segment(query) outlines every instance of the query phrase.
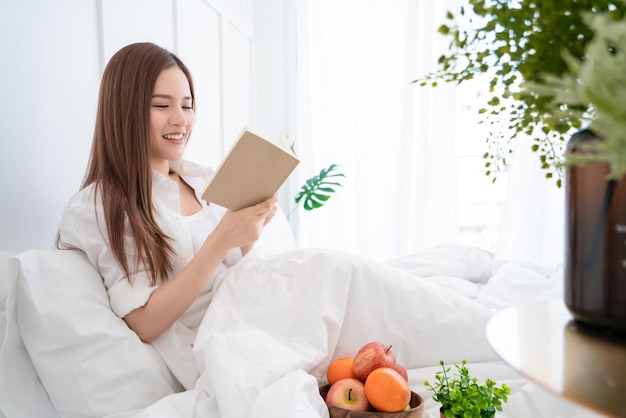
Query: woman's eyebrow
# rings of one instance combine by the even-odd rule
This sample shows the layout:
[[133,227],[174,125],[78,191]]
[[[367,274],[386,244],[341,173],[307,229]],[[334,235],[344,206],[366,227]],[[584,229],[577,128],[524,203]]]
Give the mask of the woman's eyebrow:
[[[174,98],[170,95],[164,94],[158,94],[158,93],[152,95],[152,98],[161,98],[170,99]],[[190,100],[192,99],[191,96],[186,96],[182,98],[185,99]]]

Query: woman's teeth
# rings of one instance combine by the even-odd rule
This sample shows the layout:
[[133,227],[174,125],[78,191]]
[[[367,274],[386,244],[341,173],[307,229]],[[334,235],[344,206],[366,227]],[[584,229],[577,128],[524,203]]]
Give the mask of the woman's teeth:
[[184,134],[177,134],[175,135],[171,134],[170,134],[163,135],[164,138],[170,140],[174,140],[179,141],[183,139],[184,138]]

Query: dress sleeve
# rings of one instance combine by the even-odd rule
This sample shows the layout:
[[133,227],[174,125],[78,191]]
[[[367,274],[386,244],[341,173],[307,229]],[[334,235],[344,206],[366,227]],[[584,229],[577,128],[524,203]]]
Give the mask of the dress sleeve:
[[148,273],[141,263],[137,263],[138,258],[128,224],[120,225],[124,230],[125,247],[131,271],[131,277],[127,278],[122,269],[115,259],[108,243],[108,239],[102,206],[94,197],[94,187],[88,187],[77,194],[69,203],[63,214],[59,230],[59,240],[60,248],[81,250],[86,254],[91,263],[98,271],[102,278],[108,293],[111,307],[114,313],[121,318],[133,310],[144,305],[157,286],[151,286]]

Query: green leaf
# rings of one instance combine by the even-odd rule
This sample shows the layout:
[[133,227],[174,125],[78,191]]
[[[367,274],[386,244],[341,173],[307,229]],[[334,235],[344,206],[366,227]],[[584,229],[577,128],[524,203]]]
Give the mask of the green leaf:
[[336,192],[334,186],[342,187],[342,184],[336,180],[341,177],[345,178],[344,174],[338,170],[340,166],[336,164],[332,164],[328,167],[320,170],[319,174],[306,180],[294,200],[297,206],[301,201],[305,210],[310,211],[322,207],[330,198],[332,194]]
[[438,29],[437,31],[441,34],[443,35],[447,35],[451,32],[450,27],[444,24],[442,24]]
[[500,103],[500,99],[496,96],[494,96],[489,100],[488,104],[495,107],[499,105]]

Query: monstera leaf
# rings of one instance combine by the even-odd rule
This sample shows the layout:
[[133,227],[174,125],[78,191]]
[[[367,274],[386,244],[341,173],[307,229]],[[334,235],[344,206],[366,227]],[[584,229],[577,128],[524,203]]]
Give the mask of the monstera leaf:
[[332,164],[328,167],[321,170],[319,174],[309,178],[301,188],[295,199],[296,206],[302,201],[304,209],[308,211],[322,207],[335,191],[335,188],[343,186],[338,181],[339,177],[346,177],[343,173],[336,171],[341,167],[336,164]]

